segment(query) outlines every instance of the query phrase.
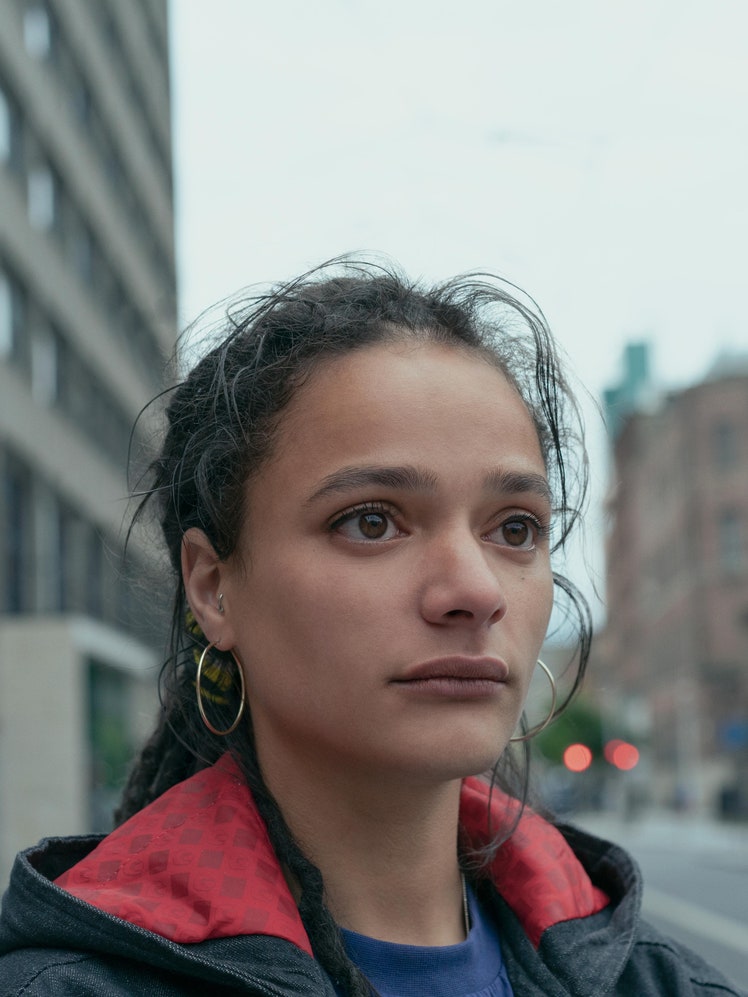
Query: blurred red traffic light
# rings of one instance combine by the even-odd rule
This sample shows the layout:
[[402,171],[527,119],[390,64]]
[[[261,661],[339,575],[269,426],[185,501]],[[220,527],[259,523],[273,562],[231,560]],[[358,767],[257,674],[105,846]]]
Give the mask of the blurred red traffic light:
[[620,739],[614,739],[606,743],[604,750],[604,757],[610,764],[619,769],[626,771],[632,769],[637,765],[640,756],[637,748],[633,745]]
[[585,770],[590,766],[593,757],[591,750],[585,745],[578,742],[567,747],[563,754],[563,761],[566,768],[573,772],[581,772]]

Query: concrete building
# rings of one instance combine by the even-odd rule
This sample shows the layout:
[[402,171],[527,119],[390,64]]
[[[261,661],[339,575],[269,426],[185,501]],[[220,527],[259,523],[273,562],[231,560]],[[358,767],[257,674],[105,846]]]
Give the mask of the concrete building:
[[[149,552],[135,541],[125,562],[122,557],[127,488],[125,471],[131,427],[139,411],[159,390],[175,336],[175,283],[166,0],[8,0],[0,5],[0,678],[0,878],[17,848],[44,834],[83,831],[107,821],[105,805],[136,736],[153,714],[153,690],[162,641],[149,588],[154,572]],[[135,442],[147,435],[150,425],[142,423]]]
[[606,687],[615,691],[615,701],[646,737],[654,778],[651,790],[660,801],[699,804],[748,809],[748,447],[748,358],[725,358],[704,381],[682,391],[657,395],[650,387],[647,360],[632,352],[625,376],[637,385],[619,385],[606,394],[609,425],[612,429],[613,479],[609,500],[610,530],[607,540],[607,591],[608,621],[603,645]]

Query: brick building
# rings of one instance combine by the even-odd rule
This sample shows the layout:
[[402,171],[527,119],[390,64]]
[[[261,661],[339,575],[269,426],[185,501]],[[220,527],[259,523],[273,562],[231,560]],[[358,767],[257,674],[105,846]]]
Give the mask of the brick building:
[[604,643],[605,683],[622,713],[630,713],[645,730],[653,774],[652,793],[659,801],[746,808],[748,765],[748,358],[725,358],[700,384],[658,397],[651,387],[645,347],[635,346],[627,354],[627,373],[620,385],[606,393],[606,407],[612,439],[613,465],[609,504],[610,531],[607,540],[607,595],[608,617]]

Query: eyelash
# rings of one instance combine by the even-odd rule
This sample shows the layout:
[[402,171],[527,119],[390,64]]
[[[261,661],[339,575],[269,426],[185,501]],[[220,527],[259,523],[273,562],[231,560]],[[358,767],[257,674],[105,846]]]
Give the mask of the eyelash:
[[[513,523],[519,522],[529,526],[531,530],[531,542],[530,546],[513,545],[508,543],[496,545],[520,551],[530,551],[535,549],[540,541],[548,538],[550,534],[550,528],[543,524],[534,514],[517,512],[510,515],[499,523],[489,531],[483,535],[483,539],[487,538],[493,533]],[[380,501],[361,503],[346,510],[335,517],[329,524],[328,529],[332,532],[339,531],[341,527],[359,517],[368,513],[380,514],[387,517],[395,527],[396,511],[385,503]],[[366,544],[386,541],[374,539],[367,539],[354,540],[350,538],[355,542]]]

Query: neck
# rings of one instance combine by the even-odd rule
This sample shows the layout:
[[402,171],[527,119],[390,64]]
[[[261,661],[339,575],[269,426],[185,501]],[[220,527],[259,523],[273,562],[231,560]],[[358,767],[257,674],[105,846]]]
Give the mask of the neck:
[[323,874],[327,906],[341,927],[378,939],[416,945],[449,945],[465,940],[461,875],[457,855],[460,780],[428,785],[393,786],[333,776],[328,766],[316,777],[307,764],[303,771],[264,767],[265,779],[299,845]]

